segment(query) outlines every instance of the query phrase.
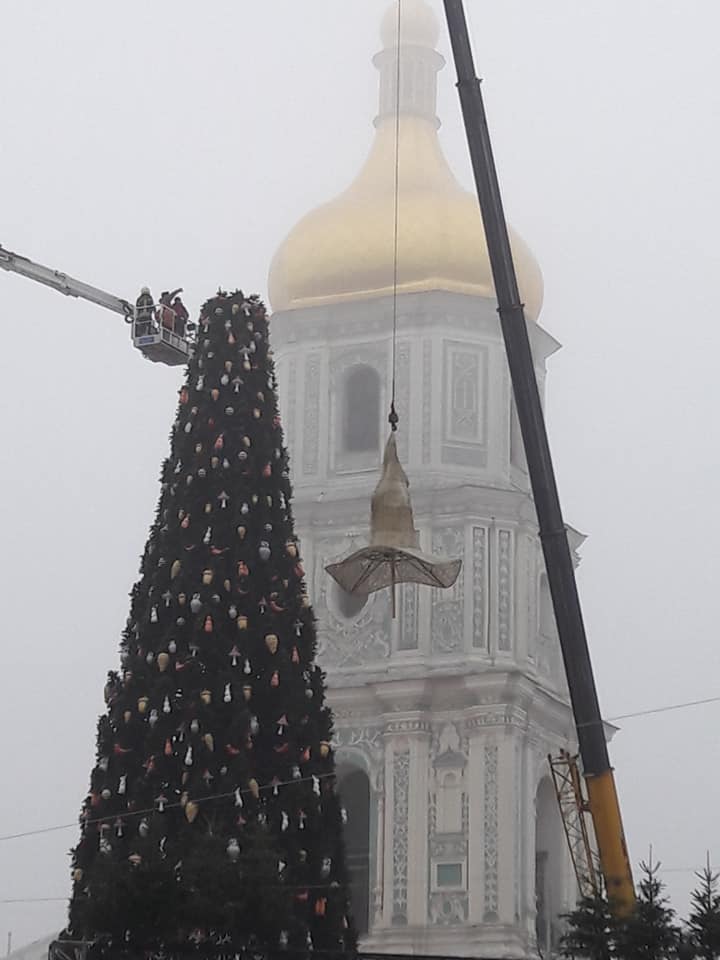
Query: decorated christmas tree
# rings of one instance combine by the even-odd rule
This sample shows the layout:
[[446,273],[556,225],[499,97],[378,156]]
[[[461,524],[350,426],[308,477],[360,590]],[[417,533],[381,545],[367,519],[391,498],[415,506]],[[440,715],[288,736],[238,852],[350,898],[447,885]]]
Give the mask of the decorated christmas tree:
[[121,670],[109,674],[105,692],[107,710],[98,723],[97,761],[81,816],[81,838],[73,852],[73,890],[66,938],[93,942],[97,956],[198,956],[347,955],[355,950],[355,937],[348,916],[341,810],[335,790],[331,715],[324,703],[324,676],[315,664],[315,629],[290,507],[291,488],[279,414],[265,308],[257,298],[220,294],[205,304],[199,321],[197,349],[188,369],[171,438],[171,452],[163,467],[160,503],[142,561],[121,646]]

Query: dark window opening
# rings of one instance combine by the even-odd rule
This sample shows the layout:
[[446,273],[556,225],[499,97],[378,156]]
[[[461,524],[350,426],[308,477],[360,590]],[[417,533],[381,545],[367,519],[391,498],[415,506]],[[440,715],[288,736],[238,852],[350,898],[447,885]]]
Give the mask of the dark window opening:
[[351,453],[359,453],[379,450],[380,404],[380,378],[376,370],[366,365],[351,368],[346,377],[344,394],[343,441],[344,450]]
[[370,881],[369,849],[370,845],[370,786],[368,778],[364,771],[355,769],[344,774],[340,771],[338,786],[340,798],[347,815],[347,821],[344,831],[347,864],[350,883],[351,912],[359,935],[363,936],[369,929]]

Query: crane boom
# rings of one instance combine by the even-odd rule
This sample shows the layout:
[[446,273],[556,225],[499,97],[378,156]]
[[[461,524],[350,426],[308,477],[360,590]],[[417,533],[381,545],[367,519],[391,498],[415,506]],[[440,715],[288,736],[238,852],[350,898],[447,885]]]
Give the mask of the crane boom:
[[38,264],[27,258],[6,249],[0,245],[0,268],[23,276],[52,288],[65,295],[83,299],[130,319],[134,314],[134,309],[129,302],[69,276],[63,272]]
[[[161,298],[160,306],[150,302],[149,313],[144,317],[130,302],[70,276],[61,271],[44,266],[0,246],[0,269],[20,275],[49,287],[63,294],[88,301],[122,316],[132,327],[132,343],[150,361],[171,366],[185,365],[192,354],[191,325],[179,322],[175,310]],[[158,312],[169,318],[169,322],[157,322]],[[183,312],[187,319],[187,310]]]
[[458,79],[458,89],[498,303],[501,325],[538,521],[539,530],[587,787],[590,810],[599,851],[601,869],[612,908],[621,915],[630,911],[636,901],[612,767],[610,763],[565,525],[562,515],[526,322],[519,292],[480,85],[476,72],[462,0],[443,0]]

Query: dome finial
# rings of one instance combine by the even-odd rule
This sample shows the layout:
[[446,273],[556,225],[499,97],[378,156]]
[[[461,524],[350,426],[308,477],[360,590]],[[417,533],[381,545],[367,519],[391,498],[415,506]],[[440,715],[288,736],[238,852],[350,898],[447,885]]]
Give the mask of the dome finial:
[[[400,46],[410,45],[436,49],[440,33],[439,22],[433,10],[425,0],[401,0],[401,17]],[[385,49],[392,49],[398,47],[398,0],[396,0],[384,15],[381,27],[381,40]]]

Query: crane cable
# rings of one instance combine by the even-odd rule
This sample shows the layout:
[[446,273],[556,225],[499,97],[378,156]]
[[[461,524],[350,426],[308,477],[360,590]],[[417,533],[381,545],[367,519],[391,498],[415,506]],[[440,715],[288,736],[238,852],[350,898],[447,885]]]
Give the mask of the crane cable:
[[399,193],[400,157],[401,51],[402,0],[397,0],[397,49],[395,83],[395,127],[394,150],[394,200],[393,223],[393,294],[392,317],[392,361],[391,398],[389,420],[392,432],[396,432],[399,419],[395,406],[396,394],[397,346],[397,310],[398,288],[399,240]]

